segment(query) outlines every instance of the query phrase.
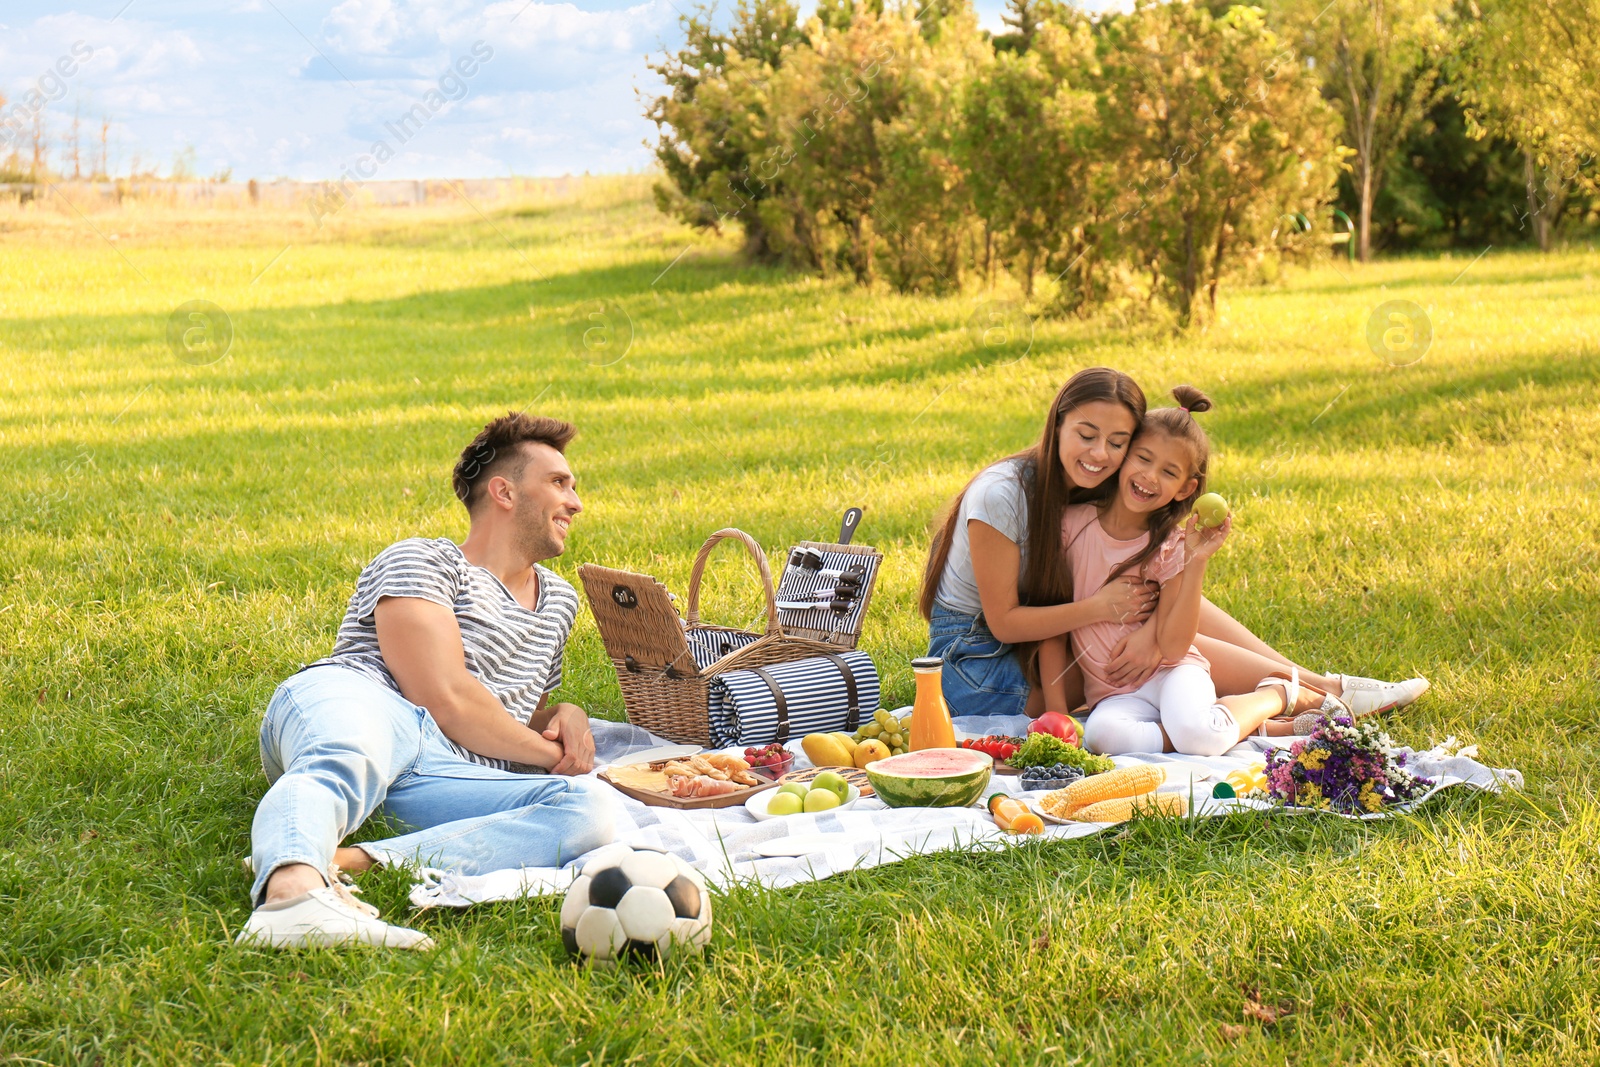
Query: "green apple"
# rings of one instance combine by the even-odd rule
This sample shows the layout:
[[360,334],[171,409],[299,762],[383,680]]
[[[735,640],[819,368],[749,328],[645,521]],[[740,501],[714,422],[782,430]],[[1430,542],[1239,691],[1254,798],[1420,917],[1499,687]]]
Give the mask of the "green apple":
[[790,781],[782,784],[779,788],[780,793],[793,795],[799,799],[803,800],[812,787],[809,783],[802,782]]
[[773,795],[769,801],[767,814],[775,816],[785,816],[799,813],[804,809],[805,801],[799,796],[791,792],[780,790]]
[[1229,515],[1229,505],[1221,495],[1214,492],[1207,492],[1197,499],[1194,505],[1194,510],[1197,516],[1197,525],[1201,528],[1210,528],[1222,525]]
[[833,771],[823,771],[811,783],[813,791],[820,789],[829,791],[835,794],[840,804],[849,798],[849,783],[843,776]]
[[804,811],[808,813],[820,812],[838,807],[842,802],[840,797],[832,791],[826,788],[814,788],[808,792],[804,801]]

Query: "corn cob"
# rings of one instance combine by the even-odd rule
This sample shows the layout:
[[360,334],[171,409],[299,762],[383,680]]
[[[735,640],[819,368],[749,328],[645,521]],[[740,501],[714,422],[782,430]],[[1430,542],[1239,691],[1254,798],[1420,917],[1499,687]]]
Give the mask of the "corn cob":
[[1078,809],[1101,801],[1132,797],[1154,791],[1165,781],[1166,771],[1158,765],[1140,764],[1085,777],[1060,790],[1047,794],[1040,803],[1047,812],[1059,818],[1073,818]]
[[1117,823],[1125,821],[1135,814],[1146,815],[1167,815],[1180,816],[1186,814],[1188,809],[1187,796],[1181,793],[1146,793],[1135,796],[1103,800],[1077,809],[1069,817],[1072,821]]

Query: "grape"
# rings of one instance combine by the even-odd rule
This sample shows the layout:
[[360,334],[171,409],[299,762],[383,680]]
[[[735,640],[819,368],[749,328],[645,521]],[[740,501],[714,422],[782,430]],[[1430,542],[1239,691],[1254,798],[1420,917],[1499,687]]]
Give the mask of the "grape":
[[884,709],[880,709],[874,713],[874,721],[883,729],[891,729],[896,725],[896,721],[891,713]]
[[899,748],[905,745],[905,738],[903,734],[897,732],[889,735],[888,740],[889,745],[893,748]]
[[878,737],[883,731],[883,726],[874,720],[862,726],[858,732],[861,735],[866,738]]

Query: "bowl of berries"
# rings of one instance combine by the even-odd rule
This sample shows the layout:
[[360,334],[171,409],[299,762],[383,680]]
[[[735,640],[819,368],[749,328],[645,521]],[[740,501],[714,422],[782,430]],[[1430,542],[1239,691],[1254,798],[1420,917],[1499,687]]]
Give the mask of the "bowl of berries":
[[1063,763],[1058,763],[1053,765],[1029,767],[1020,772],[1020,783],[1024,791],[1044,790],[1054,790],[1064,788],[1085,775],[1082,768]]
[[752,772],[762,777],[774,780],[793,769],[794,754],[785,749],[782,745],[775,742],[764,746],[747,748],[744,753],[744,758],[750,765]]

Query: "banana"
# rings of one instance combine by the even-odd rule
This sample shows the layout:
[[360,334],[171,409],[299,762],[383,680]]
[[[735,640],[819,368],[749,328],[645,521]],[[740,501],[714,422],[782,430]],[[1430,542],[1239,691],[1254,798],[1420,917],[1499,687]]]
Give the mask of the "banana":
[[833,732],[830,736],[834,737],[844,744],[850,754],[853,766],[854,753],[859,742],[850,734],[845,732]]

